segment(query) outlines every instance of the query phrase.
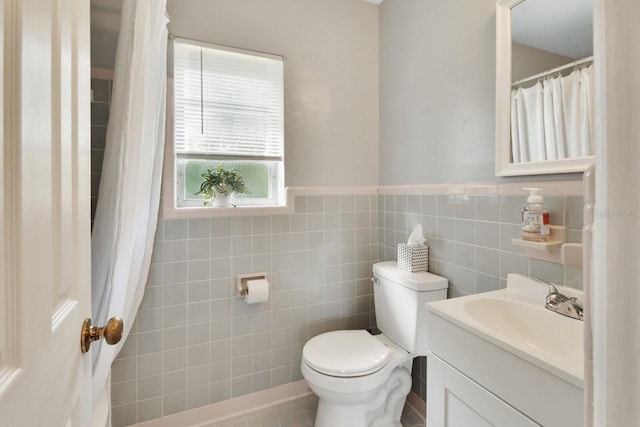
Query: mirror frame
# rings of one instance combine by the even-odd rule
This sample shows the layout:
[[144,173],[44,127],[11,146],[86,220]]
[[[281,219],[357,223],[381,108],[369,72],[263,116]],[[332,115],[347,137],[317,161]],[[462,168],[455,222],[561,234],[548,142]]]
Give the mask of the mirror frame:
[[511,9],[525,0],[497,0],[496,5],[496,129],[495,156],[495,176],[519,176],[583,172],[595,161],[595,156],[555,160],[550,160],[522,163],[511,163],[511,90],[512,82],[511,73],[512,69],[511,35]]

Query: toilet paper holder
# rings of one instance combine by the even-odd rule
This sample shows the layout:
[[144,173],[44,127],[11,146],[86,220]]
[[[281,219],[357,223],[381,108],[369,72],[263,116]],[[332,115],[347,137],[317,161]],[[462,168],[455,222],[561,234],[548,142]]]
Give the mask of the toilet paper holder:
[[237,298],[244,298],[248,294],[247,281],[253,280],[266,279],[266,273],[252,273],[248,274],[237,275],[237,282],[236,282],[238,293]]

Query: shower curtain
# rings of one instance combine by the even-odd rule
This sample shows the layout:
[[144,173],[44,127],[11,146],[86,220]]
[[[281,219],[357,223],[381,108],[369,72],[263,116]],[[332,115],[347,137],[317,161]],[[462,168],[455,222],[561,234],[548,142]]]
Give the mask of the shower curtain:
[[109,415],[110,405],[109,387],[111,364],[127,338],[143,295],[150,264],[159,206],[165,123],[167,27],[166,0],[124,0],[116,56],[114,82],[99,196],[92,235],[92,315],[94,324],[103,325],[110,316],[120,316],[124,322],[124,336],[118,345],[109,346],[100,341],[92,346],[93,376],[94,425],[110,425]]
[[511,106],[512,161],[518,163],[581,157],[593,155],[593,64],[585,68],[575,70],[570,75],[546,79],[528,88],[519,88],[512,90]]

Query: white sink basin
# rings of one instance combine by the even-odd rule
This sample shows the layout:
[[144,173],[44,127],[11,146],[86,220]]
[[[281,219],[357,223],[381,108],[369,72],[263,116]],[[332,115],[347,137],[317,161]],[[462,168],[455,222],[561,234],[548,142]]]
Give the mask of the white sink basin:
[[[583,377],[583,322],[548,310],[544,307],[548,287],[523,276],[509,274],[506,289],[428,303],[427,327],[428,361],[435,370],[431,382],[427,381],[428,407],[430,401],[433,410],[426,413],[443,414],[446,407],[443,399],[451,394],[477,410],[496,419],[507,413],[521,413],[528,419],[519,424],[503,421],[494,425],[540,425],[550,427],[583,427],[584,382]],[[581,292],[561,287],[560,293],[581,299]],[[495,402],[506,405],[503,413]],[[489,425],[464,422],[459,425]]]
[[[429,311],[499,346],[580,387],[583,383],[583,322],[548,310],[544,306],[548,288],[523,276],[511,275],[507,289],[429,303]],[[560,292],[581,298],[581,292],[565,288],[561,288]]]
[[574,361],[578,364],[582,363],[583,351],[582,322],[552,312],[541,306],[534,306],[509,299],[490,298],[473,299],[464,303],[464,309],[471,317],[488,330],[493,331],[497,337],[501,338],[508,342],[519,344],[542,356],[546,353],[552,354],[556,357]]

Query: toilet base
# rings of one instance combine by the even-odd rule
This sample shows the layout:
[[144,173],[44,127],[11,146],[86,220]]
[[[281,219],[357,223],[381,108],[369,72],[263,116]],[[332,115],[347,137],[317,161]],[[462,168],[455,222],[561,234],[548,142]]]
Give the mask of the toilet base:
[[401,427],[400,419],[406,399],[411,387],[410,362],[395,368],[391,373],[388,380],[382,385],[373,390],[355,395],[350,395],[326,391],[312,386],[312,390],[318,395],[319,399],[318,409],[315,422],[315,427]]

